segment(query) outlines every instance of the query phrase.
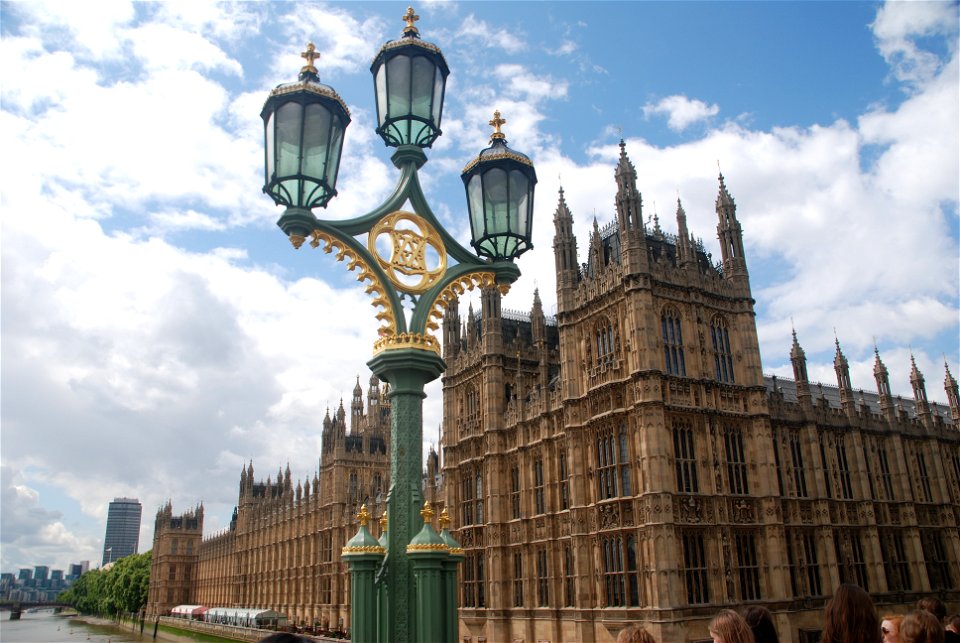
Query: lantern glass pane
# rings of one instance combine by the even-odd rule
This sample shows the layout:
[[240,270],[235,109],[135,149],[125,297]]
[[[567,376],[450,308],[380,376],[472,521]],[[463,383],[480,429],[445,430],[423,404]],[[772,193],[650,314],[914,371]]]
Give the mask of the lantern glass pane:
[[482,180],[480,175],[476,174],[471,177],[468,186],[468,204],[470,215],[472,234],[472,239],[477,240],[484,235],[484,213],[482,187]]
[[524,173],[518,170],[512,170],[510,173],[510,195],[513,202],[511,210],[511,217],[510,228],[512,232],[522,235],[526,235],[526,221],[528,209],[529,180]]
[[378,115],[378,124],[382,126],[388,115],[387,98],[387,72],[385,64],[381,64],[377,71],[376,78],[376,92]]
[[274,132],[274,123],[275,115],[272,111],[268,118],[265,128],[265,143],[266,157],[265,161],[266,183],[269,184],[274,174],[275,168],[275,156],[274,143],[275,139]]
[[433,106],[432,116],[435,127],[439,128],[441,122],[444,87],[444,80],[441,68],[435,65],[433,96]]
[[276,154],[277,172],[279,176],[287,176],[299,173],[300,161],[300,140],[302,129],[302,106],[295,102],[288,102],[280,107],[276,112],[276,133],[277,141]]
[[483,177],[485,205],[486,234],[499,234],[509,230],[509,198],[507,174],[503,169],[493,168],[484,173]]
[[345,128],[339,116],[332,116],[332,120],[331,139],[329,145],[329,159],[327,164],[325,177],[328,185],[332,189],[336,182],[342,148],[343,138]]
[[412,100],[411,114],[427,120],[431,119],[432,114],[431,103],[432,103],[435,65],[428,58],[421,56],[413,57],[411,94]]
[[388,118],[402,117],[410,112],[410,59],[406,56],[395,56],[388,61],[386,65],[388,69]]
[[331,114],[325,106],[314,103],[306,107],[304,130],[302,173],[312,180],[321,181],[325,178],[328,147],[330,142]]

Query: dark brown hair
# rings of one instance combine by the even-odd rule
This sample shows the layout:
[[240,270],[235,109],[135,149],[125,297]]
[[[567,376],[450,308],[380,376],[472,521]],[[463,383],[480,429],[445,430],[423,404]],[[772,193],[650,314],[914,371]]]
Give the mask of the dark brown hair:
[[747,607],[743,612],[743,616],[753,633],[756,643],[779,643],[779,638],[774,624],[772,615],[767,608],[759,605]]
[[620,632],[617,638],[617,643],[657,643],[653,636],[645,629],[640,625],[635,624],[626,628]]
[[917,610],[924,610],[934,615],[941,624],[946,616],[946,607],[942,601],[938,598],[933,596],[928,596],[919,600],[917,604]]
[[870,596],[860,587],[850,584],[844,584],[838,587],[834,595],[826,605],[824,627],[820,643],[881,643],[880,624]]
[[920,609],[906,615],[900,627],[900,635],[902,643],[944,643],[945,635],[943,625],[932,612]]
[[715,634],[721,637],[725,643],[754,643],[754,636],[749,626],[743,616],[732,610],[726,609],[720,611],[709,624],[709,630],[711,634]]

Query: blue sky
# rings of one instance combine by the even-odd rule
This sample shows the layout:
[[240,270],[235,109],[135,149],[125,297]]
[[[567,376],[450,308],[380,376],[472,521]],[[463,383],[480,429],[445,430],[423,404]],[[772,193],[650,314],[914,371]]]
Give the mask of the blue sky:
[[[262,193],[262,106],[269,89],[295,78],[307,40],[317,44],[321,80],[335,87],[352,110],[336,197],[322,216],[351,217],[378,205],[396,179],[389,152],[375,135],[370,62],[382,43],[400,36],[405,3],[101,3],[94,12],[79,3],[1,3],[2,177],[2,569],[99,559],[108,502],[115,496],[139,497],[145,506],[140,551],[150,548],[154,512],[169,498],[178,512],[204,502],[208,533],[227,526],[241,466],[252,457],[258,478],[290,464],[295,479],[314,475],[323,413],[369,377],[365,365],[375,333],[374,310],[351,274],[320,251],[293,251],[274,223],[280,213]],[[764,372],[789,375],[790,328],[796,328],[814,379],[833,385],[834,332],[850,362],[854,387],[871,391],[874,342],[890,371],[893,389],[908,398],[910,355],[925,375],[929,398],[943,402],[944,359],[960,375],[960,318],[958,12],[957,3],[776,2],[426,3],[415,6],[423,38],[441,46],[450,66],[442,131],[420,176],[434,210],[456,237],[467,241],[460,170],[488,141],[491,112],[501,110],[510,146],[531,156],[539,173],[533,250],[518,261],[523,274],[503,305],[528,311],[538,287],[548,313],[555,309],[551,221],[561,182],[583,247],[593,220],[611,221],[620,136],[638,172],[646,215],[673,233],[678,192],[693,231],[717,257],[715,201],[718,162],[738,205],[755,299]],[[437,442],[440,390],[433,384],[425,408],[425,440]]]

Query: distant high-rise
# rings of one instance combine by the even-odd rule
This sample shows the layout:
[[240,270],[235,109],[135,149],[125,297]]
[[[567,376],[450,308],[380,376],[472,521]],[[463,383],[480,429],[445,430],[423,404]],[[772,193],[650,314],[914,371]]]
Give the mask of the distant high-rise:
[[116,498],[109,505],[102,561],[102,566],[126,556],[137,553],[138,547],[142,507],[138,499],[122,498]]

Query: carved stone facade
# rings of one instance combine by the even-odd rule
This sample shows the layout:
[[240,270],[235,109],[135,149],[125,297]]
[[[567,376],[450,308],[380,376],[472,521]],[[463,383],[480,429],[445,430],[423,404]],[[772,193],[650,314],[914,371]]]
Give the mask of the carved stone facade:
[[841,581],[862,584],[881,606],[903,610],[921,595],[938,592],[955,609],[960,606],[960,412],[956,382],[947,371],[948,409],[927,402],[922,376],[913,368],[914,401],[892,400],[882,363],[877,355],[878,394],[853,393],[843,352],[837,344],[838,387],[810,386],[801,347],[794,341],[795,381],[763,377],[752,298],[736,205],[721,177],[716,205],[722,260],[717,265],[687,230],[686,215],[678,199],[676,236],[644,222],[635,171],[622,144],[617,171],[616,220],[589,235],[586,264],[578,263],[572,216],[561,191],[554,219],[558,306],[556,319],[548,319],[536,294],[530,314],[502,311],[498,291],[484,291],[480,309],[461,320],[456,305],[449,306],[444,320],[444,428],[442,437],[444,496],[466,556],[461,573],[461,641],[612,641],[625,625],[642,620],[661,641],[708,640],[707,623],[720,608],[760,602],[774,611],[783,641],[808,641],[821,626],[823,604]]

